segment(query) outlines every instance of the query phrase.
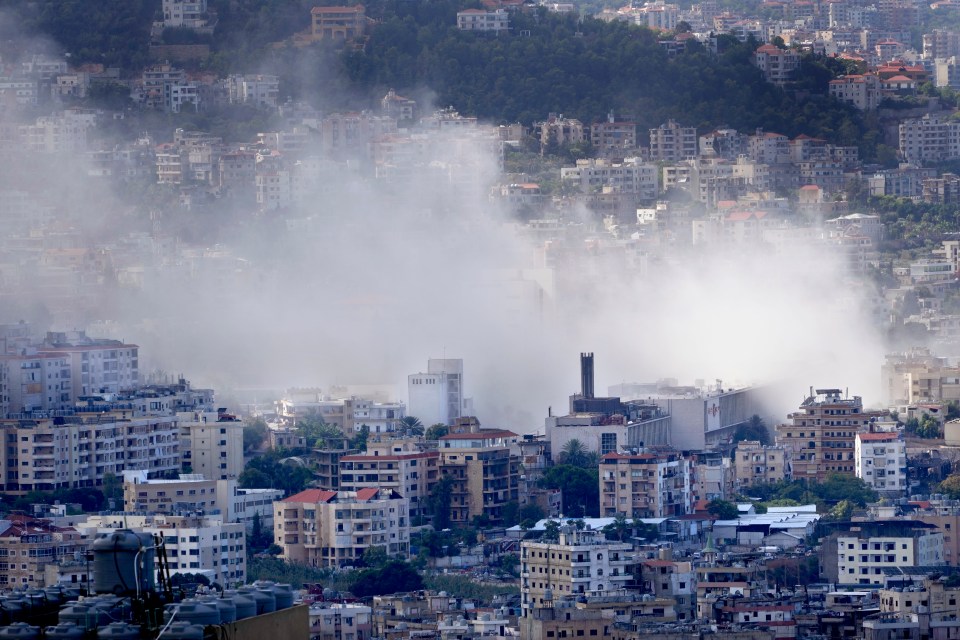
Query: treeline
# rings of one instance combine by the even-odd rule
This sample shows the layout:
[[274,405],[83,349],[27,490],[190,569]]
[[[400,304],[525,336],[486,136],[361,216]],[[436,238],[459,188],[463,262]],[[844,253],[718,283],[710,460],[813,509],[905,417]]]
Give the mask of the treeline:
[[[859,145],[868,131],[860,112],[825,95],[826,83],[845,66],[810,56],[805,59],[794,89],[782,89],[766,82],[751,60],[758,42],[741,43],[731,36],[719,36],[717,54],[694,42],[685,53],[669,58],[654,32],[622,22],[608,22],[539,10],[529,13],[512,13],[510,34],[465,33],[457,30],[455,16],[460,4],[454,0],[429,3],[389,2],[379,6],[381,23],[374,30],[364,50],[344,53],[343,70],[353,85],[365,90],[371,100],[390,88],[414,94],[428,88],[437,94],[436,104],[453,106],[463,113],[495,121],[530,124],[552,112],[590,122],[604,119],[609,111],[632,118],[644,131],[671,118],[704,131],[723,124],[746,132],[758,128],[794,136],[804,133],[842,144]],[[863,149],[868,158],[873,149]]]

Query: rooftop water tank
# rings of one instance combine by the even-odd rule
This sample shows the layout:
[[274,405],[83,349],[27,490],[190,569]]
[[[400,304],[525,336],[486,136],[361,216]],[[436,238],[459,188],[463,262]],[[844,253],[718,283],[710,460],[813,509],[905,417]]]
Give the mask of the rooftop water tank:
[[152,535],[144,533],[138,533],[128,529],[121,529],[113,532],[100,534],[92,544],[93,555],[94,591],[98,593],[133,594],[138,590],[137,581],[141,592],[155,590],[155,560],[154,541]]
[[114,622],[97,629],[97,636],[98,640],[140,640],[140,628],[141,627],[123,622]]
[[38,640],[40,636],[40,628],[35,626],[30,625],[24,622],[15,622],[0,630],[0,638],[7,640]]
[[62,623],[55,626],[49,626],[44,629],[44,634],[47,640],[82,640],[86,634],[86,629],[73,623]]

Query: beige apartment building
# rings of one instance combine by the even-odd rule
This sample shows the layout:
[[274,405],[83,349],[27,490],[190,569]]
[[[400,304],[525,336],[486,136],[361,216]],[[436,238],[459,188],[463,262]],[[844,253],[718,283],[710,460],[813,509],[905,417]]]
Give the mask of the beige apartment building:
[[342,6],[316,6],[311,9],[311,34],[315,40],[330,40],[336,42],[348,42],[364,36],[368,22],[364,7],[360,5],[346,7]]
[[395,491],[409,500],[409,514],[412,519],[425,515],[425,501],[439,476],[440,453],[436,451],[420,451],[413,442],[387,443],[369,443],[365,453],[348,455],[340,457],[339,490],[355,492],[365,488],[378,488]]
[[479,429],[468,433],[450,434],[439,439],[439,465],[440,479],[449,477],[452,481],[450,520],[455,525],[469,524],[475,516],[487,516],[492,526],[502,523],[502,508],[506,503],[518,501],[519,473],[519,456],[511,454],[511,447],[517,440],[517,434],[507,431]]
[[5,492],[23,493],[35,490],[100,486],[106,474],[121,475],[124,470],[144,470],[154,476],[177,472],[181,466],[176,418],[169,416],[131,417],[135,412],[118,410],[107,413],[89,414],[34,420],[0,420],[0,436],[5,445],[0,450],[0,486]]
[[405,559],[409,554],[409,532],[408,501],[394,491],[375,488],[367,488],[354,492],[309,489],[274,503],[274,542],[281,547],[283,558],[288,561],[305,563],[315,567],[340,567],[362,558],[365,551],[371,547],[382,547],[388,555]]
[[86,541],[82,539],[81,534],[71,527],[57,527],[45,521],[17,515],[15,521],[6,520],[0,521],[0,589],[19,587],[45,587],[45,567],[64,558],[73,558],[75,552],[86,551]]
[[941,403],[960,400],[960,367],[950,366],[946,358],[935,356],[926,348],[916,348],[911,351],[887,355],[881,369],[883,399],[887,407],[904,404]]
[[857,432],[868,431],[871,420],[884,414],[864,412],[861,396],[848,397],[839,389],[817,389],[815,395],[811,388],[811,394],[801,405],[798,411],[789,415],[789,423],[776,425],[776,444],[789,452],[793,478],[822,481],[832,474],[837,473],[854,476],[856,471],[855,450],[855,440]]
[[524,541],[521,545],[521,599],[524,617],[529,617],[532,610],[549,605],[550,600],[567,596],[612,594],[622,589],[633,579],[632,566],[634,562],[632,543],[608,541],[603,533],[597,530],[580,530],[568,525],[561,528],[558,542],[534,541]]
[[659,518],[693,513],[693,496],[691,462],[677,451],[663,451],[656,453],[628,454],[610,453],[602,457],[599,467],[601,515],[608,517],[620,514],[636,518]]
[[769,446],[763,445],[758,441],[740,441],[734,453],[735,479],[736,489],[740,489],[758,484],[772,483],[782,481],[791,477],[791,469],[787,450],[781,446]]
[[239,477],[244,468],[243,449],[243,433],[244,423],[222,408],[216,412],[206,411],[177,412],[181,457],[181,468],[186,473],[200,474],[210,480],[222,480]]

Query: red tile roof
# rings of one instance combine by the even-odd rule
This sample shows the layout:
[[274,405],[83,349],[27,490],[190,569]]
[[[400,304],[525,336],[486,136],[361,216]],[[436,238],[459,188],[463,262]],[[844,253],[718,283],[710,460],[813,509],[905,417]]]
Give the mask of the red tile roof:
[[357,500],[362,501],[366,501],[374,499],[379,494],[380,488],[362,488],[356,492],[356,496]]
[[337,495],[336,491],[323,490],[319,489],[308,489],[282,500],[282,502],[301,503],[307,503],[312,504],[329,502]]
[[864,441],[894,441],[898,439],[898,434],[894,433],[858,433],[857,437]]

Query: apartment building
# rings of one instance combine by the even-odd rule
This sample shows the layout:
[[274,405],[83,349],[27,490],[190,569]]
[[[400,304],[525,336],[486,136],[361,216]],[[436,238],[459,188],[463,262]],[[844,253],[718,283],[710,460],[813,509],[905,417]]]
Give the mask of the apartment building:
[[801,56],[798,51],[790,49],[782,49],[770,44],[766,44],[759,47],[754,54],[754,63],[761,71],[767,81],[777,85],[782,86],[792,79],[795,72],[799,69]]
[[179,443],[176,420],[169,416],[130,417],[134,411],[118,412],[111,414],[83,414],[45,419],[0,421],[0,435],[4,444],[0,452],[0,469],[3,491],[18,493],[65,488],[101,486],[106,474],[121,475],[124,470],[143,470],[155,476],[176,472],[180,465]]
[[502,523],[502,508],[506,503],[519,501],[519,457],[511,453],[511,447],[516,443],[518,435],[509,431],[478,429],[472,432],[450,434],[439,439],[439,467],[440,479],[451,478],[450,522],[456,525],[467,525],[476,517],[485,516],[493,527]]
[[873,433],[865,432],[856,434],[855,447],[855,468],[856,476],[861,479],[871,488],[886,496],[898,497],[903,495],[907,488],[907,474],[905,444],[898,432],[882,433]]
[[529,617],[533,609],[549,606],[555,598],[580,595],[601,595],[622,590],[633,579],[632,568],[634,561],[631,543],[608,541],[600,530],[581,530],[569,525],[561,527],[558,541],[522,541],[520,550],[521,576],[521,600],[524,617]]
[[134,513],[174,514],[188,512],[201,512],[212,515],[220,515],[226,523],[240,522],[250,529],[256,514],[260,516],[264,530],[272,530],[273,503],[283,497],[283,491],[278,489],[243,489],[238,487],[236,479],[210,480],[198,474],[182,474],[176,479],[148,479],[145,471],[125,471],[123,488],[124,494],[124,511]]
[[789,452],[794,478],[822,481],[832,474],[837,473],[853,476],[856,470],[855,437],[858,432],[868,431],[871,420],[879,415],[863,411],[861,396],[848,397],[839,389],[817,389],[815,395],[812,388],[811,393],[797,411],[788,416],[790,423],[776,425],[776,444]]
[[163,22],[164,27],[171,28],[189,28],[194,29],[206,26],[207,20],[207,0],[163,0],[162,4]]
[[579,144],[586,140],[587,131],[580,120],[565,117],[561,114],[557,115],[551,113],[546,121],[536,122],[533,127],[533,136],[539,140],[542,148],[552,145]]
[[0,355],[0,408],[3,416],[42,411],[55,411],[68,408],[74,399],[72,391],[72,374],[69,358],[56,354],[40,354],[33,348],[25,348],[20,355]]
[[735,485],[738,490],[758,484],[762,484],[778,482],[788,479],[793,475],[789,460],[789,453],[785,447],[764,445],[757,441],[740,441],[733,455],[735,471]]
[[[930,567],[944,564],[944,535],[930,525],[914,521],[893,520],[856,523],[859,529],[839,534],[835,541],[836,559],[835,580],[838,584],[855,585],[884,585],[887,569],[897,570],[921,566]],[[827,576],[833,578],[833,569],[827,565]]]
[[409,517],[416,518],[426,515],[426,500],[439,476],[440,453],[436,451],[420,451],[412,442],[394,444],[388,441],[383,443],[369,443],[365,453],[346,455],[339,459],[339,486],[341,490],[354,492],[367,488],[379,488],[395,491],[409,500]]
[[695,597],[696,593],[695,580],[692,564],[687,561],[675,561],[669,557],[669,552],[665,552],[663,558],[644,560],[639,563],[641,587],[643,592],[652,594],[657,597],[673,599],[677,621],[695,620]]
[[18,515],[6,520],[0,520],[0,589],[7,589],[15,587],[46,587],[45,570],[47,565],[56,563],[63,559],[72,559],[76,553],[86,551],[86,542],[81,534],[72,527],[57,527],[46,521]]
[[97,534],[108,534],[118,529],[127,529],[163,537],[171,574],[200,574],[224,588],[230,588],[246,584],[246,557],[245,526],[241,523],[226,523],[221,516],[164,514],[150,515],[122,513],[105,515],[91,515],[75,526],[92,540]]
[[274,75],[257,74],[229,75],[224,82],[226,86],[230,104],[249,104],[258,107],[276,107],[278,103],[279,87],[279,77]]
[[698,140],[696,127],[684,127],[671,119],[658,127],[649,129],[650,149],[650,160],[654,162],[675,162],[696,157],[698,152]]
[[927,114],[921,118],[902,122],[899,126],[899,152],[904,161],[919,165],[948,161],[960,157],[960,122],[942,119],[937,115]]
[[[960,399],[960,367],[950,365],[947,358],[935,356],[927,348],[915,348],[907,352],[888,354],[881,368],[882,390],[885,405],[890,406],[905,404],[938,403],[947,403]],[[947,254],[948,262],[954,264],[949,248],[944,250]]]
[[221,480],[239,477],[244,468],[243,445],[243,433],[244,423],[233,414],[229,414],[224,407],[215,412],[200,410],[177,413],[181,458],[181,469],[186,473],[199,474],[210,480]]
[[490,11],[478,9],[466,9],[457,13],[457,28],[462,31],[476,31],[498,33],[509,30],[509,15],[505,9],[500,8]]
[[960,32],[944,29],[935,29],[930,33],[922,34],[922,54],[924,59],[929,60],[944,59],[956,56],[960,56]]
[[316,6],[311,9],[311,33],[314,40],[330,40],[336,42],[349,42],[364,36],[369,21],[365,14],[365,8],[361,5],[354,6]]
[[66,359],[71,369],[72,399],[78,399],[83,396],[100,393],[116,393],[136,387],[140,384],[139,364],[139,346],[118,340],[93,338],[88,337],[84,331],[72,331],[68,332],[49,332],[37,349],[38,354],[48,354]]
[[878,76],[870,74],[854,74],[841,76],[829,82],[829,94],[841,101],[850,103],[860,110],[866,110],[875,109],[879,104],[881,97],[881,82]]
[[283,558],[289,561],[305,563],[315,567],[339,567],[351,564],[362,558],[365,551],[371,547],[382,547],[388,555],[405,559],[409,553],[410,522],[408,515],[408,500],[394,491],[375,488],[366,488],[355,492],[309,489],[274,503],[274,541],[281,548]]
[[677,451],[659,451],[634,454],[610,453],[602,456],[599,467],[601,515],[608,517],[622,514],[635,518],[657,518],[684,515],[693,512],[693,499],[691,462]]
[[575,167],[561,167],[561,181],[585,194],[595,193],[603,189],[608,189],[616,192],[635,194],[638,200],[654,201],[659,193],[659,170],[655,164],[642,162],[637,158],[629,158],[619,162],[602,159],[577,159]]

